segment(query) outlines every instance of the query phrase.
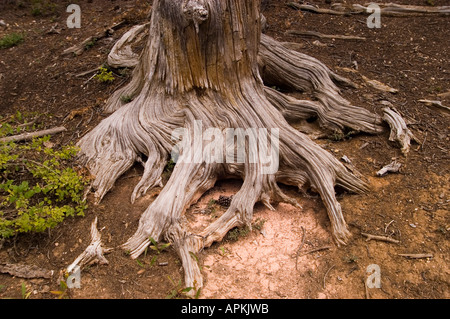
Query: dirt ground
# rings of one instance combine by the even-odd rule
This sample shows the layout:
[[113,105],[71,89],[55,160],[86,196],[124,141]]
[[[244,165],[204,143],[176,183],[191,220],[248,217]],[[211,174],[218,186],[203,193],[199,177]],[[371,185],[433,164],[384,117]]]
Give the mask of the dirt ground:
[[[273,212],[258,204],[254,213],[256,227],[250,232],[237,234],[203,251],[199,256],[205,283],[200,298],[331,299],[365,298],[400,299],[418,298],[423,299],[449,298],[449,201],[449,112],[419,104],[420,99],[441,100],[444,105],[450,106],[450,94],[437,96],[450,91],[450,17],[382,17],[382,29],[368,29],[365,16],[337,16],[296,11],[286,6],[286,1],[264,1],[263,11],[269,23],[267,33],[279,40],[300,43],[302,52],[318,58],[338,73],[361,85],[360,89],[345,89],[342,94],[353,103],[381,114],[383,103],[390,102],[407,120],[418,141],[412,145],[411,153],[404,157],[398,146],[388,140],[388,131],[378,136],[359,134],[338,141],[332,138],[317,141],[339,159],[345,155],[370,183],[372,191],[364,196],[339,192],[339,199],[354,238],[347,246],[338,248],[332,241],[329,221],[320,198],[314,193],[300,194],[296,189],[282,186],[285,191],[299,200],[303,209],[280,203]],[[13,1],[0,1],[0,17],[8,26],[0,28],[0,37],[10,32],[25,32],[25,41],[18,46],[0,51],[0,116],[12,115],[17,111],[46,113],[44,127],[64,125],[69,131],[51,138],[56,144],[74,143],[106,116],[101,110],[106,98],[129,79],[130,73],[116,74],[113,84],[103,84],[91,78],[94,73],[78,76],[103,64],[114,42],[133,25],[143,21],[147,16],[134,8],[148,8],[147,1],[135,0],[97,1],[58,1],[55,8],[32,16],[30,5],[19,6]],[[53,299],[59,297],[50,292],[60,290],[60,274],[90,243],[90,223],[96,216],[105,244],[109,247],[117,247],[124,243],[136,230],[140,215],[158,194],[158,188],[132,206],[129,199],[143,169],[138,164],[121,178],[99,206],[90,205],[85,217],[70,218],[47,233],[21,236],[5,242],[0,250],[0,263],[23,263],[54,271],[52,278],[23,279],[0,273],[0,298],[21,298],[23,282],[30,299]],[[180,260],[171,247],[158,254],[152,251],[136,260],[131,259],[118,247],[107,256],[110,265],[92,266],[81,272],[81,288],[69,290],[67,296],[74,299],[112,298],[117,299],[165,298],[180,288],[184,275]],[[221,181],[187,212],[187,218],[202,225],[218,217],[226,209],[210,201],[239,190],[240,181]],[[62,56],[64,50],[124,19],[128,22],[111,36],[98,41],[80,56]],[[308,38],[286,35],[287,30],[316,31],[326,34],[356,35],[366,37],[366,41],[333,40]],[[76,2],[82,7],[82,29],[67,29],[66,6]],[[381,271],[381,288],[366,288],[367,266],[377,264]],[[400,90],[397,94],[387,93],[363,85],[362,75]],[[403,164],[399,173],[377,178],[376,172],[394,159]],[[398,239],[399,244],[366,239],[361,232]],[[398,254],[431,254],[433,258],[409,259]],[[311,0],[310,3],[329,9],[331,1]],[[429,5],[425,0],[403,1],[399,4]],[[450,5],[448,1],[434,0],[435,5]],[[56,23],[60,33],[48,33]],[[348,4],[361,2],[346,0]],[[345,72],[350,68],[358,72]]]

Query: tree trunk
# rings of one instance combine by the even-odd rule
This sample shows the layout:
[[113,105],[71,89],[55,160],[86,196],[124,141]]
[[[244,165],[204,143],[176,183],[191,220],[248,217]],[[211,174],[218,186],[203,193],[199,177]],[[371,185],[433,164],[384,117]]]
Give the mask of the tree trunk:
[[[114,94],[108,104],[108,110],[114,113],[102,122],[79,142],[81,158],[93,175],[96,200],[100,201],[116,180],[136,162],[146,158],[144,174],[132,195],[133,202],[153,187],[161,186],[161,175],[171,155],[178,159],[169,181],[155,200],[142,215],[137,231],[122,247],[136,259],[153,240],[171,242],[179,254],[185,270],[185,285],[197,289],[202,287],[202,277],[195,254],[223,238],[231,228],[251,224],[254,204],[260,201],[272,209],[271,202],[287,202],[300,208],[296,201],[283,194],[277,183],[312,187],[319,192],[330,217],[333,235],[338,245],[347,243],[350,236],[340,205],[336,199],[334,187],[338,185],[352,192],[363,192],[367,190],[365,183],[351,173],[334,157],[315,143],[307,136],[292,128],[286,120],[317,116],[324,128],[335,130],[352,129],[376,134],[383,130],[381,117],[351,104],[339,95],[338,83],[347,82],[315,59],[287,49],[274,40],[261,34],[259,1],[235,0],[154,0],[148,42],[134,71],[131,83]],[[200,233],[194,233],[184,217],[185,210],[197,200],[220,179],[231,176],[241,178],[243,182],[242,188],[234,195],[230,206],[224,214]],[[300,101],[264,86],[263,77],[267,80],[300,90],[313,92],[319,101]],[[236,129],[238,141],[243,129],[248,142],[234,145],[234,136],[225,143],[218,143],[229,129]],[[199,143],[198,132],[205,134],[214,133],[209,143]],[[266,133],[271,142],[254,143]],[[125,95],[132,97],[132,102],[125,104],[119,98]],[[244,157],[236,156],[243,147]],[[173,138],[178,131],[179,140]]]

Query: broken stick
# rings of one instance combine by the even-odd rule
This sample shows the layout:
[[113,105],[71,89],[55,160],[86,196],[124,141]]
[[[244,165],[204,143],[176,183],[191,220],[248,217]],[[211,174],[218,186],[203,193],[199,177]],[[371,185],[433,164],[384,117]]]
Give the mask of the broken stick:
[[443,109],[447,111],[450,111],[450,107],[443,105],[441,101],[435,101],[431,100],[421,99],[422,100],[418,100],[418,102],[423,103],[427,106],[430,107],[438,107]]
[[387,107],[382,110],[384,114],[383,118],[389,125],[391,129],[391,133],[389,139],[391,141],[397,141],[401,145],[403,154],[407,155],[410,149],[411,139],[416,140],[413,134],[409,129],[405,121],[399,113]]
[[286,33],[290,35],[305,36],[310,36],[319,38],[324,39],[331,39],[352,40],[357,40],[364,41],[367,39],[364,37],[355,36],[347,35],[334,35],[324,34],[314,31],[306,31],[290,30],[286,32]]
[[388,173],[395,173],[399,172],[400,168],[401,168],[402,164],[395,161],[390,164],[385,166],[380,170],[377,172],[377,176],[381,177],[386,175]]
[[0,142],[8,143],[9,142],[17,142],[21,141],[32,140],[33,138],[56,134],[58,133],[65,132],[67,129],[64,127],[57,127],[51,129],[39,131],[35,132],[25,133],[18,135],[6,137],[0,139]]
[[103,248],[101,240],[101,235],[97,228],[97,216],[91,226],[91,243],[82,254],[80,254],[72,264],[67,267],[66,271],[70,274],[77,268],[80,269],[85,266],[97,263],[101,264],[101,265],[109,263],[107,259],[103,256],[113,250],[110,248]]
[[400,256],[412,259],[418,259],[429,258],[433,258],[433,254],[397,254]]
[[383,236],[374,235],[366,233],[362,233],[360,234],[368,239],[365,241],[375,240],[388,242],[392,243],[396,243],[396,244],[400,243],[400,241],[393,239],[389,237]]

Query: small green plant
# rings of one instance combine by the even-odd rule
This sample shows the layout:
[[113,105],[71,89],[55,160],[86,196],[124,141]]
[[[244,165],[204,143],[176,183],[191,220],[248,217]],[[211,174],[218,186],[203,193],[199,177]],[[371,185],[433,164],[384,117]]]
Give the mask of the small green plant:
[[151,247],[149,248],[157,252],[158,255],[162,253],[165,250],[171,246],[171,244],[170,243],[166,243],[162,244],[158,243],[152,238],[150,237],[149,239],[152,244],[152,245],[148,246]]
[[[48,136],[35,139],[28,143],[0,142],[0,239],[8,238],[20,233],[35,232],[42,232],[57,225],[69,216],[82,216],[87,206],[84,197],[84,190],[87,184],[87,180],[69,166],[72,159],[78,151],[76,147],[70,145],[55,149]],[[13,134],[25,131],[30,127],[15,127],[11,125],[11,121],[0,125],[0,138]],[[14,120],[23,119],[21,114],[15,114]]]
[[24,282],[22,282],[21,289],[22,299],[28,299],[31,294],[31,291],[26,291],[28,290]]
[[344,134],[343,132],[335,130],[332,135],[331,138],[332,140],[336,142],[343,141],[350,139],[351,139],[352,135],[353,135],[357,132],[353,131],[350,131]]
[[345,262],[350,264],[351,263],[357,263],[358,259],[358,257],[353,255],[348,256],[344,257],[344,260]]
[[104,83],[110,83],[114,81],[115,79],[113,75],[112,71],[110,71],[105,67],[101,67],[99,71],[100,72],[96,74],[95,77],[99,82]]
[[48,0],[32,0],[31,3],[31,15],[34,16],[43,16],[50,15],[55,13],[57,8],[56,4]]
[[254,223],[253,221],[252,228],[253,228],[259,231],[261,231],[264,226],[264,225],[266,221],[267,220],[258,217],[255,221]]
[[69,293],[68,295],[69,290],[66,281],[62,280],[60,282],[60,290],[56,291],[50,291],[50,293],[55,295],[58,296],[58,299],[69,299]]
[[24,41],[24,37],[22,34],[18,33],[9,33],[11,34],[7,34],[0,38],[0,49],[5,49],[10,48],[16,46]]
[[166,165],[165,170],[166,172],[171,173],[172,173],[174,168],[176,164],[173,160],[172,158],[171,158]]
[[[196,289],[193,287],[189,287],[183,288],[182,280],[180,279],[177,284],[174,281],[169,275],[168,278],[172,284],[173,286],[169,293],[166,297],[166,299],[184,299],[188,298],[192,299],[193,298],[188,294],[192,291]],[[195,296],[193,297],[194,299],[198,299],[201,291],[201,289],[197,289]]]
[[231,230],[227,235],[227,239],[233,241],[237,241],[241,238],[246,237],[250,232],[250,228],[247,226],[243,226],[245,227],[237,227]]
[[125,104],[129,103],[133,100],[132,99],[131,97],[127,95],[128,96],[121,96],[120,100]]
[[85,45],[85,49],[88,50],[94,46],[97,41],[97,39],[96,38],[92,38],[92,40],[87,42]]

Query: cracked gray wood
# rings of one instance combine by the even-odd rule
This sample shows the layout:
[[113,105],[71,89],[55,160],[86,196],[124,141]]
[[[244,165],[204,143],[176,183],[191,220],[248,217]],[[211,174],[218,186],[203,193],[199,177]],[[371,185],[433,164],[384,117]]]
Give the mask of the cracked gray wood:
[[[348,170],[340,161],[309,138],[292,127],[287,120],[317,116],[324,129],[342,131],[349,129],[375,134],[384,132],[382,117],[361,107],[355,106],[341,96],[338,85],[351,86],[352,82],[336,74],[318,60],[304,54],[287,49],[284,45],[261,33],[260,1],[232,0],[154,0],[145,47],[134,70],[131,82],[114,93],[104,109],[112,114],[78,142],[81,151],[79,161],[89,169],[94,178],[95,199],[98,203],[113,186],[116,180],[136,162],[146,158],[143,175],[132,194],[131,201],[136,201],[152,188],[161,186],[161,176],[177,141],[171,135],[182,127],[190,138],[181,145],[183,150],[190,149],[196,154],[203,154],[206,148],[193,142],[197,123],[202,123],[202,132],[215,128],[222,132],[228,129],[279,129],[279,155],[270,152],[270,159],[280,165],[277,173],[266,173],[260,146],[245,144],[245,161],[192,161],[187,151],[181,151],[171,176],[159,194],[142,215],[136,232],[122,247],[133,258],[138,258],[153,240],[170,242],[180,256],[185,274],[185,286],[197,289],[202,287],[203,281],[196,254],[223,238],[231,228],[251,225],[254,205],[259,201],[273,209],[274,202],[286,202],[302,210],[296,200],[285,195],[277,183],[283,183],[300,187],[313,187],[321,196],[331,222],[331,231],[338,246],[347,244],[351,236],[340,205],[335,196],[335,185],[356,193],[368,192],[368,188],[365,182]],[[195,202],[220,179],[229,177],[243,179],[242,188],[234,195],[226,212],[199,233],[193,232],[184,215],[187,208]],[[300,91],[310,91],[318,101],[300,101],[264,86],[274,83]],[[133,101],[124,104],[122,96],[129,96]]]

